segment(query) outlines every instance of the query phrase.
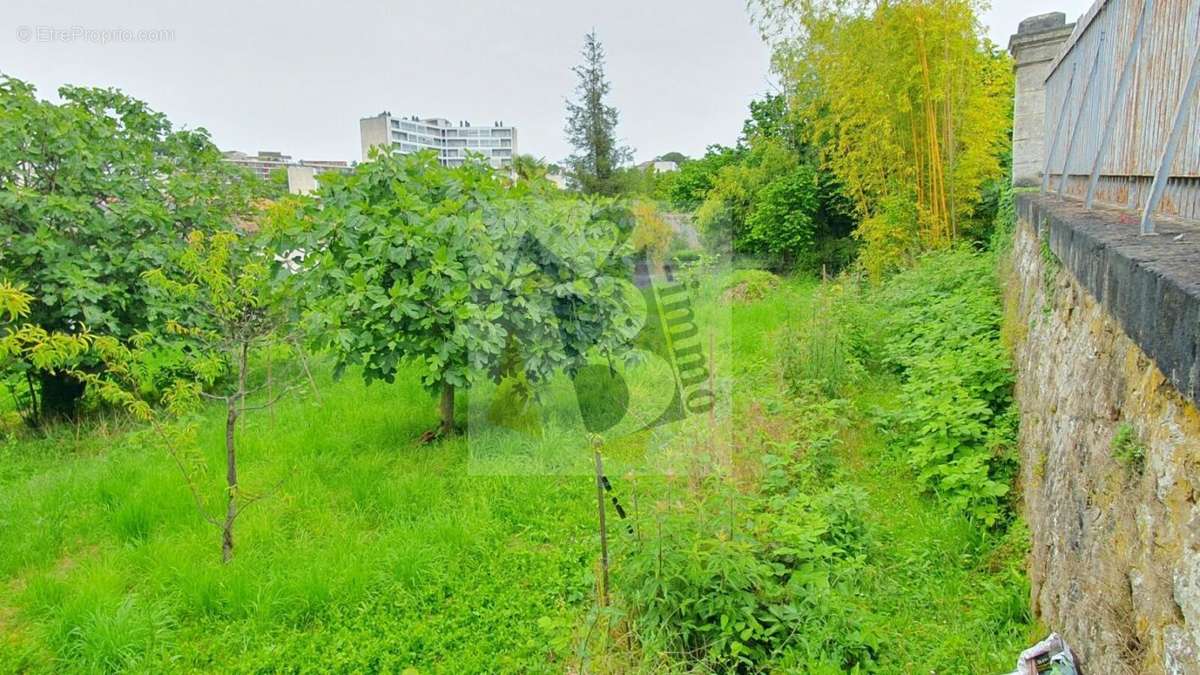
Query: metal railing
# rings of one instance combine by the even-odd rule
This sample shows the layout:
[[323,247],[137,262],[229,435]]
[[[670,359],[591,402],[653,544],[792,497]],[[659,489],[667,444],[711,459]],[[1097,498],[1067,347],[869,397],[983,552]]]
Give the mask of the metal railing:
[[1058,196],[1082,199],[1088,209],[1098,202],[1141,211],[1141,233],[1154,234],[1156,216],[1169,216],[1200,221],[1200,98],[1195,94],[1200,82],[1200,0],[1099,0],[1079,22],[1046,79],[1046,151],[1042,190],[1048,193],[1054,180]]

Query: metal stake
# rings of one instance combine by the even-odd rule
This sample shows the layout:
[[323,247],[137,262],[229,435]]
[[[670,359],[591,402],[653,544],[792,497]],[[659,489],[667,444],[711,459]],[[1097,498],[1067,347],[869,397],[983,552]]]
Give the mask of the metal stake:
[[601,570],[600,605],[603,607],[608,605],[609,576],[608,571],[609,566],[606,525],[606,516],[604,499],[603,470],[601,455],[598,447],[594,452],[599,526],[601,549]]
[[1131,81],[1135,63],[1138,59],[1145,27],[1151,14],[1154,0],[1145,0],[1137,28],[1119,80],[1117,88],[1104,124],[1102,134],[1093,163],[1084,205],[1091,209],[1102,166],[1114,129],[1113,121],[1119,108],[1124,101]]
[[1171,131],[1158,166],[1149,198],[1143,211],[1140,230],[1142,235],[1154,234],[1155,227],[1152,216],[1162,197],[1169,179],[1171,167],[1190,113],[1190,102],[1200,81],[1200,44],[1193,55],[1187,82],[1179,100]]
[[1098,70],[1099,58],[1104,46],[1106,34],[1102,30],[1100,34],[1093,62],[1081,96],[1080,114],[1073,127],[1069,138],[1060,179],[1058,193],[1059,199],[1063,197],[1070,167],[1070,161],[1082,121],[1082,111],[1087,105],[1087,98]]
[[1058,122],[1050,145],[1046,151],[1046,156],[1043,173],[1043,180],[1041,189],[1041,193],[1044,194],[1048,191],[1049,186],[1051,161],[1054,150],[1057,146],[1067,114],[1068,107],[1072,94],[1078,64],[1076,61],[1072,66],[1071,76],[1069,80],[1067,90],[1062,103]]

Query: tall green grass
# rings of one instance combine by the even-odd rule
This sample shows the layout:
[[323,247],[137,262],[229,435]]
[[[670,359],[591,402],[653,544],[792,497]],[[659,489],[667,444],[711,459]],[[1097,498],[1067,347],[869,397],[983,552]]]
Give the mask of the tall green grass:
[[[423,447],[415,439],[435,422],[432,403],[413,377],[391,386],[322,379],[320,403],[310,397],[290,401],[271,414],[254,415],[240,430],[242,484],[250,493],[273,490],[238,519],[235,562],[221,565],[217,530],[202,522],[174,466],[149,437],[138,434],[84,435],[76,442],[74,429],[58,428],[50,439],[8,443],[3,454],[9,464],[0,488],[0,588],[0,671],[62,672],[272,669],[304,661],[350,669],[415,666],[448,670],[496,670],[521,664],[539,666],[565,656],[553,653],[538,621],[540,617],[573,617],[590,597],[593,500],[588,479],[567,477],[512,478],[468,475],[465,439]],[[216,411],[202,441],[214,471],[221,466],[220,419]],[[204,492],[209,499],[220,499],[220,476],[213,475]],[[40,453],[53,446],[56,461],[46,464]]]
[[[630,535],[617,519],[610,520],[615,606],[596,612],[596,490],[590,474],[531,475],[529,449],[469,436],[423,446],[417,438],[436,424],[434,403],[413,376],[367,387],[353,374],[336,383],[318,369],[319,396],[293,397],[273,412],[249,416],[239,431],[242,485],[249,493],[270,492],[238,519],[234,562],[221,565],[218,532],[201,520],[178,473],[152,436],[114,421],[53,430],[46,438],[10,438],[0,445],[0,672],[401,672],[410,666],[424,672],[682,671],[697,665],[688,654],[654,651],[676,643],[669,636],[604,633],[620,657],[608,660],[597,649],[600,616],[619,617],[610,627],[629,631],[645,612],[622,582],[634,577]],[[958,512],[922,491],[907,463],[887,448],[888,438],[875,431],[900,404],[900,385],[894,375],[855,377],[830,402],[793,382],[809,376],[779,367],[795,344],[785,328],[823,316],[831,302],[812,280],[786,280],[760,299],[699,306],[701,324],[733,319],[731,333],[717,335],[716,384],[733,392],[733,417],[717,417],[715,431],[732,445],[728,469],[738,490],[764,490],[758,512],[736,512],[765,529],[755,536],[754,570],[796,557],[779,551],[778,542],[805,537],[818,525],[830,532],[823,547],[805,552],[816,589],[802,615],[814,638],[759,666],[801,671],[851,658],[877,672],[1004,670],[1029,631],[1019,523],[1002,536],[983,531]],[[726,574],[741,570],[740,538],[725,539],[729,492],[681,464],[673,477],[626,477],[621,451],[635,452],[637,439],[613,448],[614,482],[640,537],[650,538],[660,508],[671,511],[672,564],[688,570],[690,546],[720,556]],[[534,453],[558,443],[573,423],[569,391],[559,384],[540,405],[553,423]],[[221,499],[222,418],[215,409],[201,439],[213,474],[203,486],[205,499]],[[859,322],[848,304],[845,322],[826,332],[867,368]],[[702,491],[711,516],[698,531],[676,504],[693,488]],[[684,450],[713,440],[707,420],[679,436]],[[660,613],[659,632],[673,632],[671,614]],[[733,585],[753,595],[766,587],[753,583]],[[713,295],[723,291],[723,280],[708,279]],[[463,422],[472,413],[471,400],[460,404]],[[632,386],[653,390],[653,377]],[[713,591],[701,582],[692,595]]]

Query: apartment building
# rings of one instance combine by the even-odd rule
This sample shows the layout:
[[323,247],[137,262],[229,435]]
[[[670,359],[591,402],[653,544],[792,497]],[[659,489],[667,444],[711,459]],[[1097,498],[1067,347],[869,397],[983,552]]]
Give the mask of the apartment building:
[[316,188],[316,175],[330,171],[349,172],[353,166],[346,161],[334,160],[302,160],[294,161],[291,156],[273,151],[259,151],[256,156],[236,151],[227,151],[222,154],[225,161],[248,169],[265,180],[270,178],[270,174],[277,169],[284,169],[287,175],[289,190],[292,194],[307,194]]
[[283,168],[293,163],[291,156],[273,151],[259,151],[256,156],[237,151],[228,151],[223,153],[225,161],[248,169],[263,179],[268,179],[271,172],[277,168]]
[[424,150],[435,150],[442,165],[451,167],[461,165],[469,153],[477,153],[484,156],[491,165],[498,168],[511,166],[513,157],[517,154],[517,128],[496,122],[489,126],[476,126],[466,122],[453,123],[443,118],[394,117],[387,111],[376,116],[360,119],[360,134],[363,160],[368,160],[371,148],[378,146],[390,146],[403,155]]

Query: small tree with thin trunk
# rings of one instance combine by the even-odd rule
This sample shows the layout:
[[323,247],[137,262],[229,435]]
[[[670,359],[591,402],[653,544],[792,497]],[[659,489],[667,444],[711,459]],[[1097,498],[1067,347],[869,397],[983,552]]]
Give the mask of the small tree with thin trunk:
[[406,364],[419,373],[425,386],[439,397],[439,427],[426,435],[426,440],[454,432],[455,391],[475,382],[515,376],[533,384],[559,370],[579,367],[594,350],[611,353],[620,349],[634,332],[626,294],[621,283],[629,227],[627,211],[611,204],[545,196],[523,180],[512,183],[476,159],[456,168],[442,167],[432,152],[413,155],[381,154],[347,175],[331,175],[318,190],[318,199],[297,210],[291,226],[277,231],[287,241],[276,248],[305,251],[300,271],[292,276],[296,296],[304,297],[309,328],[336,360],[336,371],[358,366],[366,379],[391,382]]
[[[179,276],[154,269],[145,275],[152,291],[184,299],[192,310],[188,315],[167,321],[160,335],[140,334],[133,339],[134,349],[115,347],[105,355],[106,371],[99,375],[82,375],[108,400],[122,405],[153,425],[179,468],[204,519],[221,531],[222,560],[229,563],[234,552],[234,525],[239,516],[266,493],[251,494],[243,488],[238,469],[237,427],[244,414],[269,407],[302,385],[308,367],[288,328],[291,323],[284,296],[272,282],[274,260],[248,235],[225,231],[206,236],[194,231],[178,264]],[[196,412],[204,399],[220,402],[224,408],[225,473],[222,504],[213,508],[206,497],[206,462],[196,443]],[[140,380],[142,349],[155,340],[182,342],[188,357],[186,375],[166,389],[162,407],[149,406],[139,396],[146,388]],[[291,372],[283,377],[271,367],[280,350],[288,351]]]

